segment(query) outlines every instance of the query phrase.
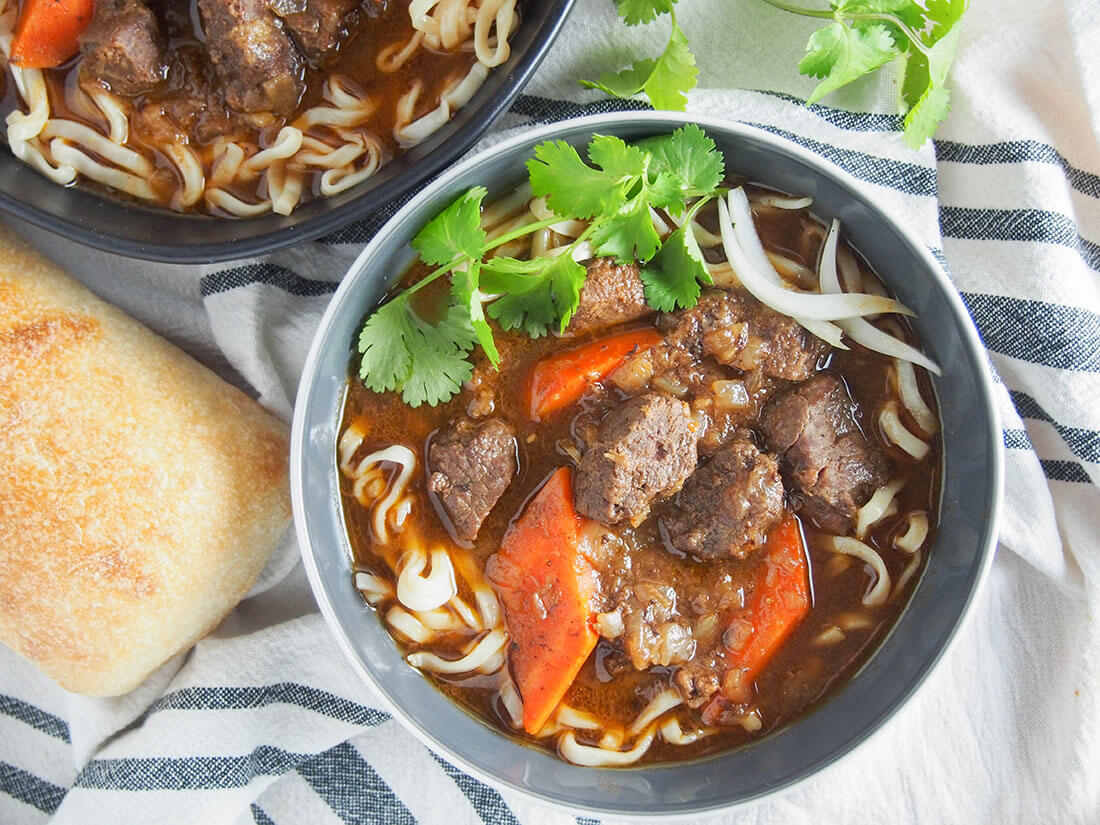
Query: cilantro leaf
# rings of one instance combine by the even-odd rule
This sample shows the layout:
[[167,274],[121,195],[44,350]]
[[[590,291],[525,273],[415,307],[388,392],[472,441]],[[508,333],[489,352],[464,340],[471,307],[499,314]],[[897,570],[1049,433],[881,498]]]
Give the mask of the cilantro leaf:
[[468,312],[472,328],[480,345],[494,368],[499,367],[500,357],[492,333],[484,315],[483,303],[486,297],[479,288],[480,262],[475,260],[467,267],[455,270],[452,275],[452,293],[457,304]]
[[605,73],[596,81],[581,80],[581,85],[601,90],[616,97],[625,98],[644,92],[654,108],[684,111],[686,107],[687,93],[696,86],[698,71],[686,35],[673,18],[671,35],[664,51],[657,59],[641,59],[628,68],[616,73]]
[[615,210],[625,198],[626,184],[616,174],[591,167],[583,161],[575,148],[564,141],[546,141],[535,146],[535,157],[526,162],[533,193],[546,198],[548,206],[556,213],[563,216],[571,215],[588,218]]
[[472,375],[472,365],[467,356],[473,345],[474,339],[466,310],[462,307],[451,304],[444,319],[431,326],[416,317],[417,334],[406,339],[406,345],[412,358],[412,370],[405,381],[402,393],[403,401],[414,408],[423,403],[433,406],[449,399],[459,391],[462,385]]
[[473,368],[466,356],[473,345],[474,337],[466,310],[455,304],[449,305],[443,318],[434,325],[426,322],[414,312],[406,296],[401,295],[383,305],[371,315],[360,334],[358,347],[361,354],[360,377],[368,388],[378,392],[401,390],[404,401],[414,408],[425,402],[434,405],[451,398],[470,376]]
[[[920,5],[912,0],[841,0],[837,2],[831,2],[834,11],[834,15],[838,20],[846,18],[858,18],[865,15],[878,17],[885,16],[893,16],[903,25],[918,31],[924,26],[924,12]],[[878,20],[886,26],[893,36],[897,45],[903,46],[908,38],[902,29],[896,24],[887,20]]]
[[835,90],[861,77],[894,59],[897,55],[893,38],[884,26],[879,24],[856,28],[837,22],[815,32],[807,43],[807,52],[797,66],[803,74],[824,79],[813,91],[806,102],[813,103]]
[[650,58],[644,58],[636,61],[629,67],[615,73],[604,73],[595,81],[581,79],[580,84],[585,87],[598,89],[618,98],[629,98],[641,92],[654,71],[657,61]]
[[686,109],[687,93],[694,88],[697,82],[698,71],[695,65],[695,58],[689,47],[687,36],[674,20],[669,41],[664,52],[658,59],[650,77],[642,88],[655,108],[682,111]]
[[365,385],[376,392],[399,390],[412,369],[411,356],[404,342],[406,336],[412,334],[411,323],[407,317],[408,309],[407,302],[397,298],[380,306],[368,319],[359,336],[358,349],[362,355],[359,373]]
[[896,59],[901,59],[903,72],[900,95],[907,144],[916,149],[930,138],[950,110],[950,97],[945,82],[956,50],[959,30],[957,24],[967,9],[968,0],[830,0],[831,13],[790,4],[784,0],[764,0],[775,7],[791,13],[819,18],[832,17],[834,21],[811,35],[799,67],[802,73],[822,80],[807,99],[810,103]]
[[913,49],[905,62],[901,94],[909,109],[905,119],[906,140],[912,148],[917,148],[933,135],[939,124],[950,113],[950,94],[946,87],[946,79],[955,54],[960,30],[956,25],[967,7],[967,0],[929,0],[927,12],[933,28],[922,38],[926,51]]
[[689,308],[697,303],[701,290],[700,284],[711,284],[712,280],[688,221],[667,238],[656,255],[640,272],[647,303],[656,310],[669,313],[678,307]]
[[644,262],[652,258],[660,245],[660,239],[653,225],[648,203],[643,192],[628,201],[620,210],[597,225],[592,234],[592,241],[598,254],[602,256],[613,256],[619,264],[633,263],[635,259]]
[[567,253],[548,259],[543,258],[527,261],[497,257],[484,263],[483,281],[486,291],[504,293],[488,305],[488,314],[505,329],[521,329],[532,337],[542,337],[556,322],[563,331],[579,304],[580,291],[587,271]]
[[594,135],[587,149],[590,161],[600,167],[607,175],[624,181],[641,176],[646,170],[647,160],[644,151],[635,146],[628,145],[621,138],[605,135]]
[[632,26],[647,23],[656,19],[659,15],[672,12],[672,8],[676,0],[615,0],[618,12],[626,24]]
[[411,242],[412,247],[426,263],[439,266],[447,265],[457,258],[465,257],[480,259],[486,240],[485,233],[480,224],[481,202],[488,192],[484,187],[478,186],[470,189],[450,204],[438,215],[424,226]]
[[[650,169],[658,171],[658,176],[652,187],[654,193],[650,203],[659,208],[674,206],[673,200],[711,194],[720,184],[724,176],[724,160],[714,143],[697,124],[687,124],[668,135],[650,138],[640,142],[639,147],[652,154]],[[671,185],[675,186],[675,196],[671,195],[672,189],[661,190]]]

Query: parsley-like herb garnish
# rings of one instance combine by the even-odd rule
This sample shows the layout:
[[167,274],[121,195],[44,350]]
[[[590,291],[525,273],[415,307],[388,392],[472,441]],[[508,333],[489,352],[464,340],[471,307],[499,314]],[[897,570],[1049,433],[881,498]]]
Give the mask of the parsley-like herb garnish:
[[[533,194],[544,198],[555,216],[522,226],[490,240],[480,225],[481,205],[487,193],[482,186],[467,190],[424,226],[410,244],[425,263],[437,268],[373,312],[359,335],[360,375],[366,386],[377,392],[398,391],[409,406],[434,405],[453,397],[471,374],[470,354],[477,343],[495,367],[500,360],[486,314],[506,330],[520,330],[535,338],[554,328],[564,331],[578,306],[586,271],[570,254],[586,241],[598,256],[610,256],[622,263],[639,263],[647,302],[660,312],[694,305],[710,276],[690,229],[691,217],[718,192],[725,171],[721,153],[699,127],[689,124],[670,134],[628,144],[616,137],[595,135],[587,147],[587,162],[569,143],[549,141],[538,145],[527,167]],[[526,260],[493,254],[498,247],[564,220],[586,220],[587,228],[560,253]],[[448,274],[452,282],[446,306],[437,322],[429,323],[417,313],[410,299],[422,288]],[[683,220],[683,225],[662,242],[653,226],[650,209],[663,209]]]
[[[806,102],[811,103],[897,59],[903,62],[903,81],[900,88],[900,108],[905,115],[904,131],[907,144],[916,149],[931,137],[950,111],[950,98],[945,81],[953,61],[959,34],[958,24],[970,0],[924,0],[923,5],[915,0],[830,0],[830,9],[807,8],[780,0],[764,0],[772,6],[794,14],[833,21],[812,34],[798,67],[801,73],[821,80]],[[641,59],[623,71],[603,75],[596,81],[581,80],[582,84],[624,99],[644,92],[655,109],[685,110],[687,93],[696,85],[698,71],[686,35],[677,23],[674,0],[616,0],[618,13],[629,26],[649,23],[668,13],[672,26],[669,42],[660,57]]]

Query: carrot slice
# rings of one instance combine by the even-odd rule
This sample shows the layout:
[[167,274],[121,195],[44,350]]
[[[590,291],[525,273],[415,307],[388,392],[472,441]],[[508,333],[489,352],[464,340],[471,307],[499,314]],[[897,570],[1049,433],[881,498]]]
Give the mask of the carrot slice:
[[721,696],[731,702],[741,703],[751,701],[753,684],[758,674],[810,609],[810,589],[805,550],[798,521],[789,513],[772,531],[759,557],[755,572],[755,584],[747,607],[732,618],[726,639],[733,637],[734,647],[727,646],[725,657],[727,667]]
[[655,329],[647,328],[622,333],[598,339],[574,349],[556,354],[539,362],[533,370],[529,384],[529,404],[530,416],[533,421],[539,421],[550,414],[579,400],[589,385],[603,380],[633,353],[651,348],[662,338]]
[[488,575],[496,587],[504,606],[506,623],[511,640],[510,660],[512,673],[523,702],[523,727],[529,734],[536,734],[551,716],[599,639],[593,628],[595,598],[598,587],[595,570],[580,551],[579,532],[583,521],[573,508],[571,469],[564,466],[552,474],[503,538],[500,550],[489,560]]
[[25,0],[16,28],[11,48],[11,61],[21,68],[48,68],[60,65],[79,51],[79,37],[91,20],[94,8],[94,0]]

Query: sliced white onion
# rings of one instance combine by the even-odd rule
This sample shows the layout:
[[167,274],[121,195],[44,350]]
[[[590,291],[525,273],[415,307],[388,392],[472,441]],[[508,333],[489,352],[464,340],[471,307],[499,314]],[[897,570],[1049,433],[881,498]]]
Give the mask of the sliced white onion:
[[421,651],[414,652],[407,657],[408,663],[414,667],[432,672],[452,675],[477,670],[499,653],[507,641],[507,634],[501,630],[493,630],[484,637],[459,660],[446,660],[431,652]]
[[760,301],[776,311],[793,317],[829,321],[871,314],[888,313],[912,315],[912,311],[893,299],[865,294],[828,295],[793,291],[772,283],[752,266],[738,244],[736,238],[725,201],[718,199],[719,223],[723,240],[723,247],[729,261],[744,287]]
[[430,555],[431,569],[427,576],[422,575],[428,563],[428,554],[418,549],[412,549],[406,552],[398,566],[400,571],[397,582],[397,596],[400,603],[410,609],[418,612],[432,610],[445,604],[458,593],[453,567],[448,554],[445,549],[437,548]]
[[813,204],[813,199],[808,196],[784,196],[772,193],[760,193],[754,196],[754,201],[760,205],[779,209],[790,210],[797,210],[807,208]]
[[[743,189],[738,186],[728,194],[729,207],[733,222],[734,233],[741,250],[760,274],[777,286],[784,288],[783,280],[772,264],[766,252],[755,228],[748,199]],[[825,321],[801,318],[792,316],[794,320],[814,335],[841,349],[848,349],[841,341],[842,332],[840,327]]]
[[889,596],[891,588],[891,581],[889,573],[880,555],[872,548],[866,544],[854,538],[841,536],[832,536],[828,538],[834,551],[855,557],[869,565],[875,573],[876,578],[870,590],[865,593],[861,600],[863,604],[870,606],[877,606],[883,604]]
[[[937,364],[915,348],[874,326],[864,318],[849,318],[838,321],[838,325],[845,331],[852,340],[873,351],[895,358],[916,363],[937,375],[943,374]],[[834,219],[824,242],[820,265],[820,286],[823,293],[834,294],[845,294],[840,284],[837,267],[837,253],[839,229],[839,221]]]
[[652,727],[630,750],[625,751],[605,749],[597,746],[589,746],[578,743],[572,732],[567,732],[558,739],[558,751],[568,762],[585,767],[605,767],[630,765],[638,761],[648,750],[654,738],[654,731]]

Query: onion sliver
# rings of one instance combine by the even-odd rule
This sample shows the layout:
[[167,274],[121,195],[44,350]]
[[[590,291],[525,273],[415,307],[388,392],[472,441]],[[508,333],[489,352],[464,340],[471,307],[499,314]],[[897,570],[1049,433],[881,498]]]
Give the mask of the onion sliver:
[[[770,261],[757,233],[751,214],[751,209],[747,196],[742,188],[738,187],[730,192],[728,198],[730,211],[733,221],[734,232],[741,249],[752,264],[756,267],[758,272],[777,286],[783,288],[783,280]],[[837,325],[824,321],[794,317],[794,320],[812,334],[841,349],[848,349],[841,341],[842,330]]]
[[796,292],[770,282],[752,266],[736,241],[728,209],[724,200],[719,199],[718,206],[724,250],[732,267],[747,290],[763,303],[778,312],[794,317],[818,320],[834,320],[871,314],[888,313],[912,315],[912,311],[893,299],[865,294],[850,294],[836,295]]
[[[850,318],[837,321],[850,338],[868,349],[888,356],[917,364],[939,376],[942,372],[936,363],[915,348],[874,326],[862,318]],[[820,286],[823,293],[834,294],[844,294],[839,281],[837,266],[837,253],[839,229],[839,221],[834,219],[824,242],[819,270]]]

